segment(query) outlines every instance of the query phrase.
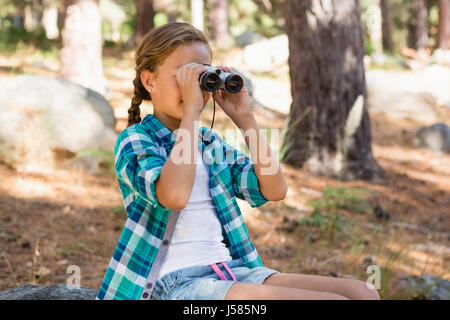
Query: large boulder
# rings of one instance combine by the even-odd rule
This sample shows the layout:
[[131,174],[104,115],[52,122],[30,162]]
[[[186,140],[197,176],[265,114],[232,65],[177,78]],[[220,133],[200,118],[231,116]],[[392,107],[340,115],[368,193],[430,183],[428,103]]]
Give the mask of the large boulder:
[[40,286],[28,284],[24,284],[13,288],[2,290],[0,292],[0,300],[94,300],[98,291],[92,289],[80,286],[79,288],[72,288],[62,284],[47,286]]
[[430,126],[425,126],[421,127],[415,132],[414,139],[414,145],[417,147],[428,148],[435,151],[442,152],[450,152],[450,128],[446,124],[442,123],[437,123]]
[[440,278],[425,274],[420,276],[410,275],[405,274],[399,277],[395,284],[395,289],[399,291],[408,293],[412,299],[417,300],[450,300],[450,281]]
[[287,63],[289,55],[289,47],[287,35],[284,34],[262,41],[251,44],[244,47],[244,60],[248,67],[254,70],[261,71],[270,71],[274,68],[279,68],[279,66]]
[[411,87],[405,87],[405,82],[407,83],[406,75],[401,73],[388,72],[380,70],[375,70],[366,72],[369,111],[376,113],[383,113],[392,118],[409,118],[421,123],[432,123],[436,121],[437,117],[434,107],[437,103],[436,97],[433,94],[426,92],[413,91]]
[[23,75],[0,80],[0,143],[12,144],[22,141],[27,133],[27,119],[39,117],[41,128],[37,131],[48,133],[48,144],[53,148],[57,148],[76,153],[87,150],[100,149],[112,152],[117,136],[115,129],[116,122],[112,108],[108,101],[99,93],[61,78],[52,78],[35,75]]

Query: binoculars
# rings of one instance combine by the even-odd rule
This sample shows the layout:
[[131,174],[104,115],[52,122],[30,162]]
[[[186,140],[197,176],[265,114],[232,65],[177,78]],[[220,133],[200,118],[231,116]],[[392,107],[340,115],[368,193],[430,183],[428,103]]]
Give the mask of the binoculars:
[[208,68],[208,70],[200,74],[199,79],[201,89],[207,91],[213,92],[220,89],[225,91],[229,93],[238,93],[242,89],[243,85],[243,80],[241,76],[235,73],[229,73],[224,71],[219,68],[212,66],[206,65]]

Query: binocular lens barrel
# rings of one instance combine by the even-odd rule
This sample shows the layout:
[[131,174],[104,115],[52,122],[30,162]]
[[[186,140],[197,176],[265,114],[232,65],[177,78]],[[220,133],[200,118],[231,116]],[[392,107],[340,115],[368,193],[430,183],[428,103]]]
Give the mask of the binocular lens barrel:
[[238,75],[233,74],[229,76],[228,76],[225,81],[225,88],[227,92],[234,93],[238,93],[241,89],[243,85],[243,79]]
[[212,92],[217,90],[220,86],[220,81],[221,81],[220,77],[216,73],[210,72],[206,72],[200,76],[200,84],[202,89],[207,91],[211,91]]
[[201,89],[212,92],[223,88],[226,92],[233,93],[238,93],[242,89],[243,85],[243,80],[241,76],[237,74],[233,73],[228,73],[224,72],[218,68],[213,67],[209,69],[212,71],[206,71],[199,75],[199,80]]

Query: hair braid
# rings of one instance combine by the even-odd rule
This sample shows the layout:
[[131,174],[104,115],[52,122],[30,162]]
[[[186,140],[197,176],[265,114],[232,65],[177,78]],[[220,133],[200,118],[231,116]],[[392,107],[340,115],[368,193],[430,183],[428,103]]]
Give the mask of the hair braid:
[[131,101],[131,106],[128,110],[128,123],[127,127],[128,127],[136,123],[141,123],[140,110],[140,105],[143,100],[151,100],[150,94],[146,90],[142,84],[140,80],[140,73],[137,73],[136,77],[133,82],[134,86],[134,93],[133,97]]

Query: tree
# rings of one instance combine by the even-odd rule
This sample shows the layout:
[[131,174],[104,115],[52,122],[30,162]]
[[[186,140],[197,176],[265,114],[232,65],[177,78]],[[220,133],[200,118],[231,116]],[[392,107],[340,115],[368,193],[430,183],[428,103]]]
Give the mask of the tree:
[[203,5],[203,0],[191,0],[191,24],[198,29],[202,31],[204,30],[204,26]]
[[210,4],[210,9],[208,17],[210,25],[212,29],[212,38],[215,42],[220,48],[224,48],[228,47],[231,43],[231,38],[229,33],[228,14],[228,0],[209,0]]
[[380,3],[381,10],[382,14],[382,39],[383,49],[391,53],[393,53],[394,49],[394,46],[392,38],[392,33],[393,29],[392,28],[391,5],[391,0],[381,0]]
[[428,12],[426,4],[426,0],[411,0],[411,10],[409,28],[409,46],[414,49],[419,51],[426,48],[428,41],[428,25],[427,21],[428,17]]
[[438,44],[438,48],[448,50],[446,49],[450,49],[450,0],[438,0],[439,10],[439,21]]
[[286,30],[289,41],[289,61],[292,96],[293,100],[281,150],[282,162],[299,168],[307,164],[313,173],[334,176],[343,179],[374,179],[382,177],[381,169],[372,155],[370,121],[366,101],[366,89],[363,59],[364,53],[363,33],[360,17],[360,8],[358,0],[329,1],[327,6],[323,5],[320,0],[307,0],[303,1],[285,0]]
[[136,43],[139,43],[143,36],[149,31],[154,28],[154,17],[155,13],[153,5],[153,0],[137,0],[137,8],[135,34],[135,39]]
[[62,49],[60,54],[61,64],[60,75],[64,78],[88,88],[95,90],[101,94],[105,94],[106,88],[106,82],[103,75],[102,56],[101,17],[99,6],[99,0],[65,0],[65,10],[64,27],[62,33]]

